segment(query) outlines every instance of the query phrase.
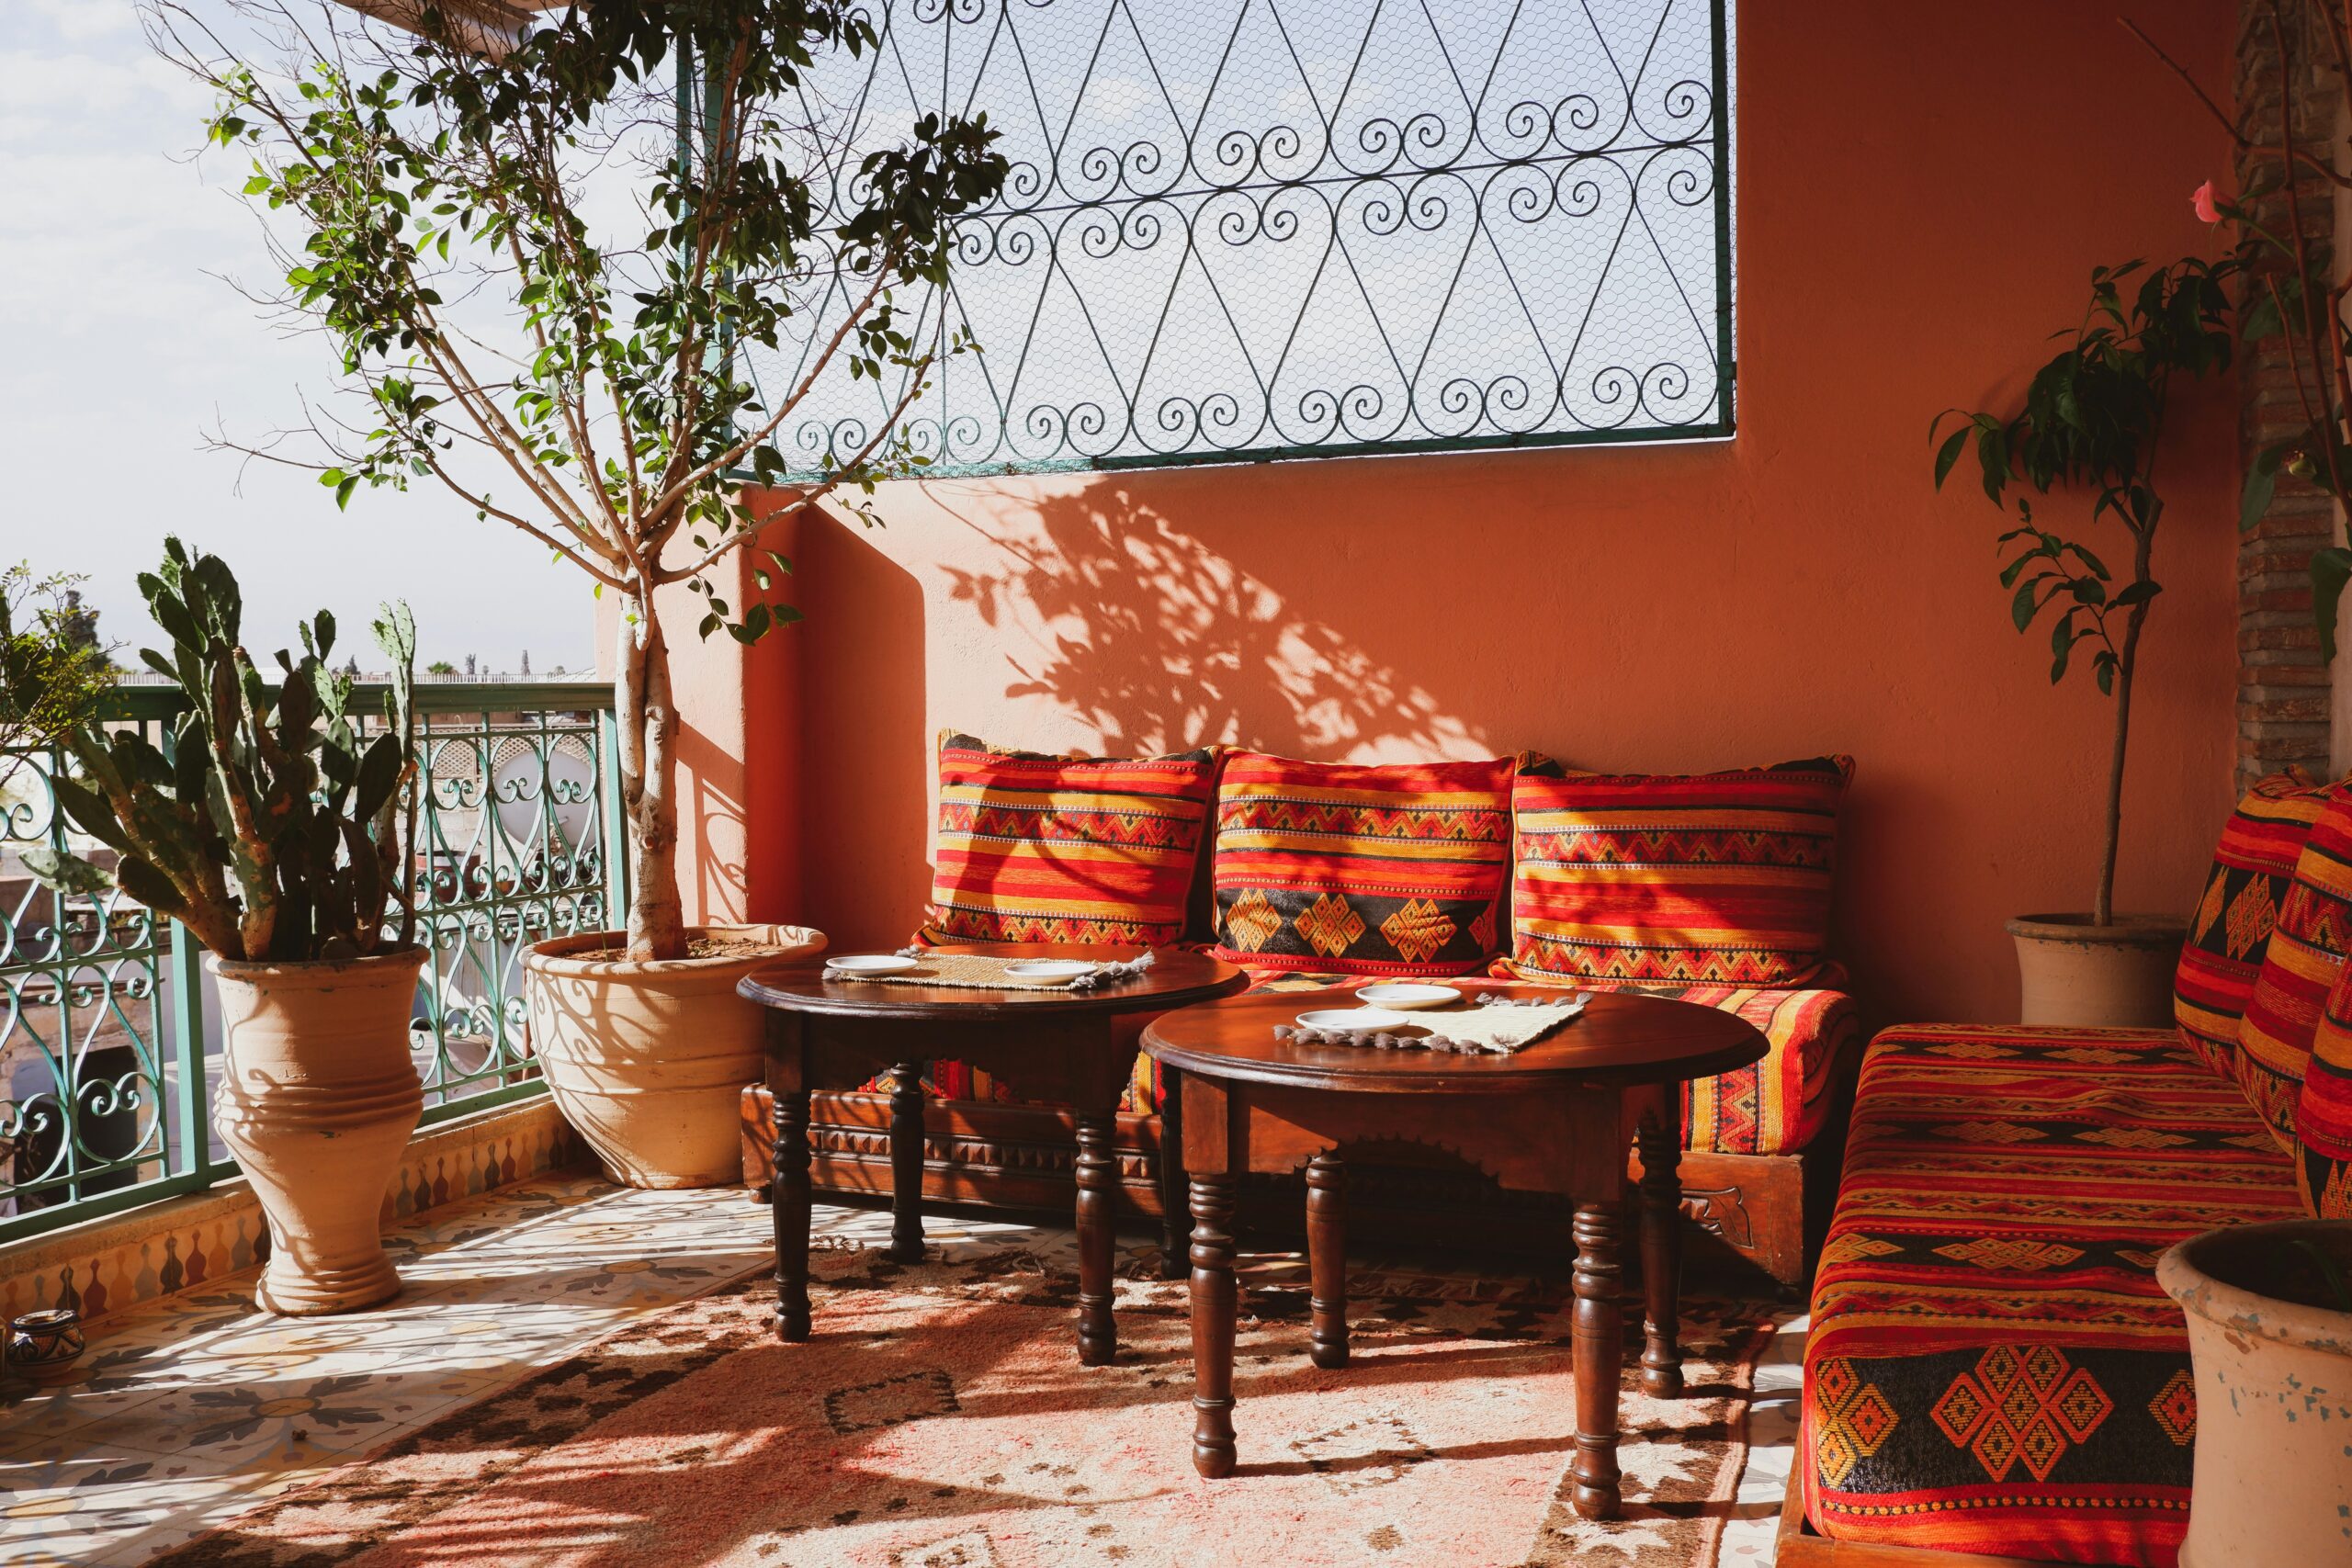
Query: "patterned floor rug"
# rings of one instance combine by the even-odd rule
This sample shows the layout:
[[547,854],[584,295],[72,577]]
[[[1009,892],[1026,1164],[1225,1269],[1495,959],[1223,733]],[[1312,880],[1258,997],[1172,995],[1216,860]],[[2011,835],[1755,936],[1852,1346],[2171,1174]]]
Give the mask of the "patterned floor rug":
[[1074,1282],[1060,1258],[1017,1247],[953,1249],[946,1259],[904,1268],[852,1243],[820,1252],[815,1337],[794,1347],[772,1338],[767,1281],[757,1277],[651,1316],[303,1490],[282,1496],[158,1560],[175,1568],[315,1568],[464,1563],[472,1568],[606,1568],[701,1563],[771,1568],[1057,1568],[1065,1564],[1380,1565],[1626,1564],[1626,1568],[1705,1568],[1713,1563],[1744,1462],[1755,1361],[1773,1332],[1768,1303],[1695,1300],[1684,1322],[1690,1393],[1669,1403],[1625,1393],[1625,1519],[1604,1527],[1577,1520],[1566,1502],[1573,1408],[1566,1304],[1557,1287],[1385,1267],[1355,1272],[1351,1365],[1323,1372],[1306,1360],[1305,1271],[1295,1257],[1246,1260],[1237,1377],[1240,1473],[1206,1483],[1190,1469],[1189,1344],[1183,1286],[1139,1275],[1120,1283],[1121,1358],[1113,1368],[1080,1367],[1073,1344]]

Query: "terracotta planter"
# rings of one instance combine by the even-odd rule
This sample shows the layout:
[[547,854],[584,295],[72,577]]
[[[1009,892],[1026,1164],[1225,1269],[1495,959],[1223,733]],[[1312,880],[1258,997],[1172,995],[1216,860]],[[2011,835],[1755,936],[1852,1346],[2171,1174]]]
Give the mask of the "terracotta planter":
[[763,1010],[736,995],[736,982],[756,967],[823,950],[823,933],[792,926],[713,926],[691,933],[763,942],[775,950],[754,956],[681,959],[641,964],[571,956],[616,947],[626,939],[618,932],[585,933],[542,942],[530,949],[525,963],[532,1044],[557,1104],[614,1180],[634,1187],[673,1189],[728,1185],[741,1179],[739,1100],[741,1089],[763,1077]]
[[2184,1568],[2299,1568],[2352,1561],[2352,1313],[2308,1305],[2270,1293],[2298,1267],[2310,1270],[2285,1244],[2299,1237],[2316,1243],[2352,1274],[2352,1221],[2292,1221],[2219,1229],[2190,1238],[2169,1250],[2158,1262],[2157,1280],[2186,1312],[2198,1394],[2191,1516],[2179,1560]]
[[380,1303],[398,1294],[401,1283],[379,1242],[380,1212],[389,1183],[423,1110],[423,1091],[410,1055],[409,1029],[424,949],[416,948],[345,962],[268,964],[205,959],[218,984],[225,1041],[221,1075],[214,1100],[214,1126],[250,1181],[267,1217],[273,1250],[255,1294],[256,1305],[285,1315],[311,1315],[352,1311]]
[[2169,916],[2120,916],[2105,926],[2094,924],[2088,915],[2041,914],[2011,919],[2006,928],[2017,943],[2021,986],[2021,1023],[2076,1027],[2158,1028],[2173,1024],[2172,986],[2188,922]]

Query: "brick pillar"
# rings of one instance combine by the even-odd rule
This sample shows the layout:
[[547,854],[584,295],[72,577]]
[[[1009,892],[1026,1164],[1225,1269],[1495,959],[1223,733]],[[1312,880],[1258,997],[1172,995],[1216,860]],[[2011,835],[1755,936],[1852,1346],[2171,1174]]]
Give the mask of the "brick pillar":
[[[2257,776],[2296,763],[2324,774],[2331,763],[2331,676],[2312,626],[2307,569],[2312,553],[2336,541],[2339,526],[2335,501],[2310,484],[2281,474],[2274,501],[2256,527],[2242,536],[2239,548],[2237,781],[2241,789]],[[2245,134],[2267,148],[2278,145],[2282,96],[2291,102],[2299,146],[2323,150],[2334,143],[2343,98],[2328,46],[2298,0],[2285,6],[2295,78],[2284,96],[2267,0],[2242,0],[2233,68],[2234,95]],[[2239,386],[2242,455],[2248,463],[2260,449],[2309,425],[2283,339],[2256,344],[2241,344]],[[2298,193],[2304,233],[2317,271],[2332,276],[2336,222],[2335,191],[2316,175],[2305,175]],[[2280,189],[2253,203],[2255,217],[2273,232],[2286,234],[2290,222],[2288,195]],[[2236,167],[2238,189],[2246,189],[2257,167],[2276,162],[2241,153]]]

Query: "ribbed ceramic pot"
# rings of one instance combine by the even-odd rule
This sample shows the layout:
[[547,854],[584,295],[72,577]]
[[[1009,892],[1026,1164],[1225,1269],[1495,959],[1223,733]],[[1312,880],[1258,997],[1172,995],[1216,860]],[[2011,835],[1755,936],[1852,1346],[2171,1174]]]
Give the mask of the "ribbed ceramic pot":
[[2188,922],[2172,916],[2116,916],[2106,925],[2095,924],[2089,915],[2042,914],[2018,917],[2006,924],[2017,948],[2020,979],[2020,1021],[2024,1024],[2071,1027],[2164,1028],[2173,1024],[2172,987]]
[[423,1110],[423,1091],[410,1055],[410,1025],[425,949],[413,948],[342,962],[248,963],[206,957],[219,988],[225,1043],[221,1076],[214,1099],[214,1126],[251,1182],[269,1222],[271,1255],[254,1295],[257,1306],[288,1316],[358,1311],[396,1296],[401,1283],[381,1246],[379,1224],[384,1194]]
[[736,994],[736,982],[757,967],[822,951],[827,938],[808,928],[769,925],[696,927],[688,934],[758,943],[767,950],[757,954],[632,963],[616,958],[575,956],[609,951],[626,943],[624,932],[584,933],[544,942],[528,950],[525,964],[532,1046],[557,1104],[613,1179],[633,1187],[673,1189],[727,1186],[741,1179],[739,1096],[763,1074],[763,1010]]
[[2190,1237],[2158,1258],[2156,1279],[2186,1312],[2198,1401],[2188,1532],[2179,1552],[2180,1568],[2312,1568],[2313,1564],[2352,1562],[2352,1313],[2305,1304],[2251,1287],[2280,1277],[2293,1240],[2307,1240],[2352,1271],[2352,1222],[2303,1220],[2224,1227]]

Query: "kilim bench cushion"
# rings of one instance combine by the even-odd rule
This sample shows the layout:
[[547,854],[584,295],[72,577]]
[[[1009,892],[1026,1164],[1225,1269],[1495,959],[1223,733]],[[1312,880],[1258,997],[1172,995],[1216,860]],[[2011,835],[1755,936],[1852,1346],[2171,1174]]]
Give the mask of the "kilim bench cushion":
[[2187,1522],[2196,1411],[2183,1318],[2153,1277],[2157,1256],[2183,1237],[2217,1225],[2290,1216],[2299,1210],[2291,1164],[2233,1085],[2216,1077],[2170,1032],[1920,1025],[1881,1033],[1864,1056],[1837,1209],[1813,1289],[1800,1460],[1807,1514],[1815,1530],[1836,1539],[2064,1562],[2171,1566]]
[[2233,1077],[2242,1021],[2264,963],[2280,902],[2288,894],[2301,852],[2325,802],[2325,790],[2296,772],[2266,776],[2248,790],[2225,825],[2179,961],[2175,984],[2175,1014],[2180,1039],[2215,1071]]
[[1515,759],[1404,765],[1323,764],[1239,751],[1227,757],[1217,792],[1212,870],[1217,955],[1258,968],[1328,971],[1367,976],[1448,976],[1479,968],[1499,949],[1501,908],[1510,854],[1510,797]]
[[1120,759],[1059,758],[994,749],[968,736],[949,732],[941,736],[937,864],[931,901],[918,942],[1048,942],[1164,945],[1181,938],[1219,761],[1215,748],[1163,757]]
[[1853,769],[1851,758],[1838,756],[1700,775],[1610,775],[1528,770],[1515,781],[1510,971],[1531,980],[1552,975],[1647,984],[1794,987],[1811,984],[1826,964],[1838,813]]
[[2316,1218],[2352,1219],[2352,964],[2339,971],[2324,1012],[2300,1091],[2296,1125],[2298,1177],[2306,1210]]

